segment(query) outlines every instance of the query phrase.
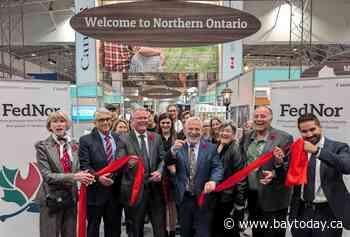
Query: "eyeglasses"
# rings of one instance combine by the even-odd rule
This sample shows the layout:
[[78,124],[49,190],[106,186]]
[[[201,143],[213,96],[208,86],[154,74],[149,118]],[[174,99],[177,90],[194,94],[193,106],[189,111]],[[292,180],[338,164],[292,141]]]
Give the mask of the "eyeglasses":
[[100,123],[107,122],[111,121],[112,118],[101,118],[96,120]]

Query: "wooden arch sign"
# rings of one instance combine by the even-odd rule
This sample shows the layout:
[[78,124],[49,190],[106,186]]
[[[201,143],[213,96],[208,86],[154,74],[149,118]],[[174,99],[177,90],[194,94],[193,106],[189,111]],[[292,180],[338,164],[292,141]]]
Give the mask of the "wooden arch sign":
[[87,36],[101,40],[112,41],[117,41],[124,44],[157,47],[185,47],[200,46],[221,43],[238,40],[249,36],[255,33],[260,29],[261,25],[260,21],[254,16],[246,12],[236,9],[209,4],[198,3],[174,0],[165,1],[158,0],[146,1],[125,2],[88,9],[79,13],[71,18],[70,23],[73,29]]

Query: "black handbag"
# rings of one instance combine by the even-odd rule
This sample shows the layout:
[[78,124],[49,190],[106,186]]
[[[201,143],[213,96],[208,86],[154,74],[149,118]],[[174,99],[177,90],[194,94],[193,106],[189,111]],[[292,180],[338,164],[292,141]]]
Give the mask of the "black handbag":
[[46,198],[46,205],[49,209],[50,213],[56,213],[60,211],[74,206],[75,203],[72,192],[70,192],[66,190],[57,190],[47,193]]

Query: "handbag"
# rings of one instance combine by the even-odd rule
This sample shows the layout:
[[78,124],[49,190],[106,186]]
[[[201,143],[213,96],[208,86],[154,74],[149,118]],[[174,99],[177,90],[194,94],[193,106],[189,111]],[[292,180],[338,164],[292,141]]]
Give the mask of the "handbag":
[[[50,213],[56,213],[60,211],[74,206],[75,203],[72,192],[70,192],[67,190],[55,190],[51,192],[46,192],[46,205],[49,209]],[[44,188],[45,190],[45,186],[44,184]]]

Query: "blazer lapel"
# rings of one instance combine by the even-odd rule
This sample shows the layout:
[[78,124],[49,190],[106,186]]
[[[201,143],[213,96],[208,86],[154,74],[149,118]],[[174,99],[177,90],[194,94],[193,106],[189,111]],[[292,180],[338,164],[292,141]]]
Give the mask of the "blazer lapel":
[[154,134],[147,132],[147,136],[148,146],[149,156],[151,168],[153,171],[154,166],[156,162],[155,152],[155,148],[154,144],[155,142],[155,138]]
[[[322,181],[323,181],[325,177],[324,178],[326,171],[326,167],[323,161],[322,163],[321,161],[320,166],[320,170],[321,184],[322,186]],[[329,147],[331,145],[328,139],[325,138],[324,145],[323,147],[326,149],[331,150]]]
[[204,160],[207,155],[207,144],[200,142],[198,152],[196,168],[196,174],[198,173],[198,169],[199,171]]
[[103,156],[105,161],[106,160],[107,161],[106,153],[105,152],[104,145],[102,141],[98,131],[97,132],[97,128],[94,132],[95,145],[96,144],[98,148],[98,149]]
[[72,156],[71,160],[72,158],[72,171],[75,172],[79,170],[79,164],[78,153],[78,149],[75,149],[74,151],[73,147],[76,146],[77,148],[77,144],[73,142],[70,144],[72,145],[71,150]]
[[46,145],[49,155],[49,159],[51,159],[55,165],[58,170],[62,172],[63,172],[63,169],[60,162],[59,155],[59,154],[56,143],[52,137],[50,136],[46,141]]
[[142,153],[139,146],[138,140],[134,131],[132,131],[134,130],[130,131],[129,135],[130,139],[131,142],[134,147],[137,154],[135,155],[141,156],[142,154]]
[[189,175],[189,160],[188,156],[189,152],[188,149],[188,145],[186,142],[183,146],[183,147],[180,151],[182,154],[183,159],[184,157],[184,161],[183,161],[184,163],[187,175]]

